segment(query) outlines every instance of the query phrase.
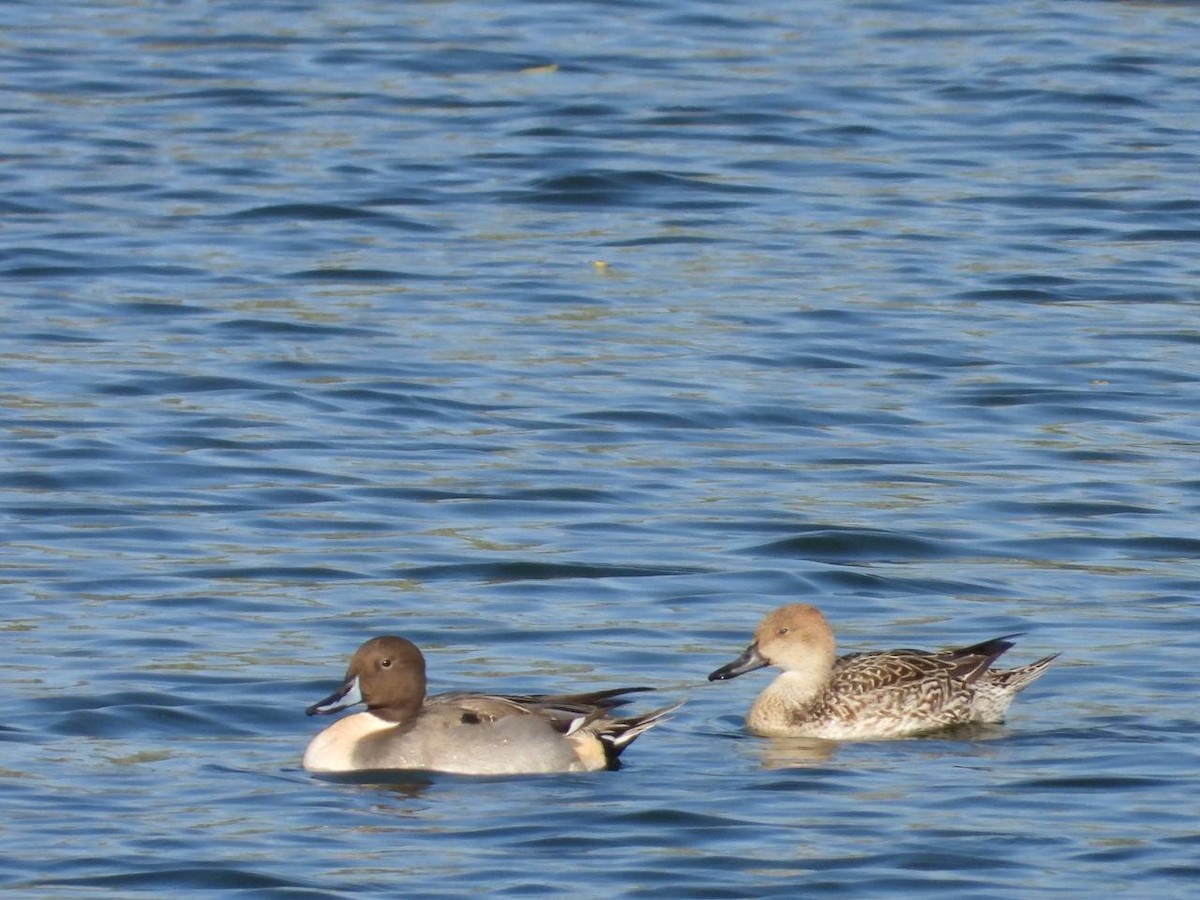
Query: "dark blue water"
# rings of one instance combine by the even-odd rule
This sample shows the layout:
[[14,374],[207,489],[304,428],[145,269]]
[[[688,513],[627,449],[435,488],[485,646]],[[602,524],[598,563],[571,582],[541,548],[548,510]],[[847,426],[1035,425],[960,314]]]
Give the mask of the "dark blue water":
[[[4,684],[0,706],[0,884],[23,896],[193,895],[219,888],[253,897],[456,896],[485,889],[507,896],[1185,896],[1200,877],[1195,649],[1200,570],[1200,131],[1200,21],[1188,3],[916,3],[379,3],[7,3],[0,52],[0,517]],[[426,648],[435,689],[539,691],[646,683],[692,699],[675,719],[637,742],[619,773],[527,779],[406,778],[389,785],[327,783],[298,768],[315,724],[302,709],[331,689],[361,639],[398,631]],[[1008,725],[971,737],[817,747],[748,737],[740,720],[765,675],[709,686],[702,677],[741,649],[764,611],[795,599],[820,604],[849,648],[956,644],[1023,630],[1014,665],[1061,649],[1062,660],[1015,704]]]

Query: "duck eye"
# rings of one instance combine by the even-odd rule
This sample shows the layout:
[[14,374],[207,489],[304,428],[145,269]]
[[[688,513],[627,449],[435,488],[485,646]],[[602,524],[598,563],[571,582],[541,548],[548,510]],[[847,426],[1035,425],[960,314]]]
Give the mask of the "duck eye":
[[383,658],[380,663],[381,667],[385,669],[390,668],[392,664],[392,660],[389,658]]
[[779,629],[778,634],[779,636],[786,635],[789,631],[789,627],[784,627]]

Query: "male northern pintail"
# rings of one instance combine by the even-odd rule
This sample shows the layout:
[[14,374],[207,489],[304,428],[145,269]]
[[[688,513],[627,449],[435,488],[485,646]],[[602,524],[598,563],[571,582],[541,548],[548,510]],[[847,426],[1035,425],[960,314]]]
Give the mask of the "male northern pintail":
[[745,721],[750,732],[764,736],[798,736],[836,740],[847,740],[911,736],[969,723],[1000,723],[1016,694],[1041,676],[1058,653],[1018,668],[1000,671],[989,668],[1012,645],[1009,635],[963,648],[934,651],[904,649],[846,654],[838,658],[833,631],[820,611],[809,604],[793,604],[775,610],[764,617],[751,644],[738,658],[708,675],[710,681],[729,679],[769,665],[785,670],[753,703]]
[[344,717],[312,738],[303,758],[304,768],[314,772],[343,772],[388,769],[421,769],[466,774],[520,774],[617,769],[620,753],[638,737],[679,707],[681,703],[629,718],[610,715],[611,710],[628,702],[623,695],[650,688],[627,688],[561,696],[509,696],[451,693],[426,697],[425,660],[420,650],[405,638],[386,636],[369,639],[354,653],[341,688],[307,710],[309,715],[332,713],[363,702],[368,711]]

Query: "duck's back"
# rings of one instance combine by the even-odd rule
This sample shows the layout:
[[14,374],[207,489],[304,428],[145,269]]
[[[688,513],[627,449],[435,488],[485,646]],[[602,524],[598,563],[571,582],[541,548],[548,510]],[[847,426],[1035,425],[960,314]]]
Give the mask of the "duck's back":
[[358,743],[354,752],[354,768],[362,770],[385,769],[422,769],[465,774],[511,774],[577,771],[582,767],[572,745],[547,717],[503,698],[472,695],[441,695],[429,698],[413,721],[366,735]]
[[900,650],[849,655],[840,659],[827,686],[813,702],[806,717],[809,724],[820,736],[839,740],[874,737],[897,737],[945,728],[970,720],[974,691],[972,685],[955,674],[954,668],[936,655],[920,651]]

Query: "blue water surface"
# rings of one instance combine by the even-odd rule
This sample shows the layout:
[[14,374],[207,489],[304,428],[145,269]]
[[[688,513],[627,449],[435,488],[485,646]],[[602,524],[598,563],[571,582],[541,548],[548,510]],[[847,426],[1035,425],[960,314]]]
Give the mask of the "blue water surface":
[[[680,2],[255,2],[7,2],[0,46],[0,521],[4,691],[0,703],[0,885],[21,896],[453,897],[484,890],[504,896],[654,897],[1187,896],[1200,876],[1196,647],[1200,494],[1200,23],[1191,4],[1163,2]],[[622,772],[508,779],[400,775],[386,784],[314,779],[298,763],[318,723],[302,712],[336,685],[354,646],[379,633],[402,633],[425,649],[434,690],[565,691],[643,683],[689,704],[627,751]],[[1012,665],[1062,650],[1052,671],[1019,698],[1006,725],[971,735],[825,746],[748,736],[741,720],[766,673],[712,685],[703,676],[741,651],[763,612],[794,600],[821,605],[847,648],[954,645],[1021,631]]]

